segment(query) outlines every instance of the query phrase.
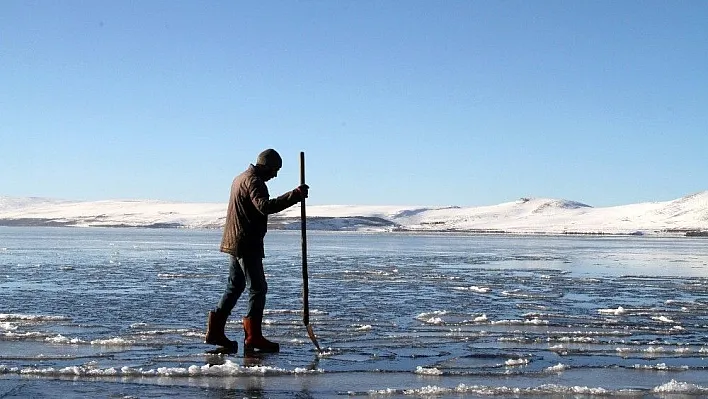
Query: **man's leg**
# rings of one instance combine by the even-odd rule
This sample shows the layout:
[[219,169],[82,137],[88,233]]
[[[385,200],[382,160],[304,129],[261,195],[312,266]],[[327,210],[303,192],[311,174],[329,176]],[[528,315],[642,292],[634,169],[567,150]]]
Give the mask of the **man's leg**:
[[262,318],[266,300],[266,295],[268,289],[261,256],[249,256],[238,259],[242,273],[245,277],[245,288],[247,288],[249,293],[249,302],[246,316],[252,318]]
[[262,326],[263,312],[265,307],[267,290],[268,289],[262,261],[262,257],[258,256],[240,258],[239,262],[246,278],[246,286],[249,291],[249,303],[247,315],[243,320],[244,331],[245,335],[244,346],[244,352],[258,350],[262,352],[279,352],[279,344],[269,341],[262,336]]
[[227,319],[240,296],[243,292],[245,288],[245,277],[238,261],[234,256],[230,256],[230,266],[229,277],[225,291],[217,307],[214,311],[210,311],[208,315],[207,330],[205,339],[205,343],[222,346],[232,349],[233,351],[237,351],[238,346],[236,341],[232,341],[227,338],[225,334],[225,327]]
[[218,313],[228,317],[245,289],[247,280],[240,264],[240,259],[230,254],[230,265],[228,281],[224,292],[215,310]]

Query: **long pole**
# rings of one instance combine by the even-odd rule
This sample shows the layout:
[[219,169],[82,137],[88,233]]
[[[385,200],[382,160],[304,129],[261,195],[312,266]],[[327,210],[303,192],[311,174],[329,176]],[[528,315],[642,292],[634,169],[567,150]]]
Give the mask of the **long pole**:
[[[307,329],[308,335],[319,353],[321,350],[314,333],[312,327],[309,323],[309,295],[308,282],[307,259],[306,217],[306,207],[305,196],[301,200],[301,234],[302,256],[303,295],[303,323]],[[305,185],[305,159],[304,152],[300,152],[300,184]]]

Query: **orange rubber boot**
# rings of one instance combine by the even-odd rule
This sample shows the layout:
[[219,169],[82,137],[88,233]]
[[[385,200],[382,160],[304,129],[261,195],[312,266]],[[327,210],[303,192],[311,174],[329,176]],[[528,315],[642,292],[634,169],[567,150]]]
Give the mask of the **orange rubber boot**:
[[245,336],[244,343],[244,352],[246,353],[259,351],[257,352],[270,353],[279,352],[279,344],[268,340],[262,336],[262,318],[259,319],[246,317],[243,320],[243,324]]

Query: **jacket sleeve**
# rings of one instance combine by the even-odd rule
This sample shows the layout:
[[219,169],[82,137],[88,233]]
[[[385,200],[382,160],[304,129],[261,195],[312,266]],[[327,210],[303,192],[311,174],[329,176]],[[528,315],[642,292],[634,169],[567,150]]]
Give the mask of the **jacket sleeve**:
[[299,190],[296,189],[288,192],[274,199],[270,199],[266,185],[262,182],[258,181],[253,184],[250,194],[252,202],[258,211],[265,215],[277,213],[294,205],[301,201],[302,198]]

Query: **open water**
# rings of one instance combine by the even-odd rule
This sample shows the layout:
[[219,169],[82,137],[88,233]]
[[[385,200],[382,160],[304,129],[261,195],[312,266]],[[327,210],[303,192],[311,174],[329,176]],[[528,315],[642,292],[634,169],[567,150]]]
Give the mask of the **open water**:
[[[708,242],[704,239],[640,237],[584,237],[375,234],[308,232],[311,324],[325,352],[317,354],[302,325],[300,232],[272,231],[267,237],[265,267],[270,281],[264,335],[281,343],[281,353],[256,357],[208,355],[202,342],[206,312],[218,302],[227,276],[228,258],[219,252],[220,230],[57,228],[0,228],[0,398],[53,397],[217,398],[424,397],[457,398],[500,397],[530,398],[551,397],[593,398],[598,397],[687,398],[708,396]],[[243,341],[239,321],[246,305],[240,301],[227,327],[230,337]]]

